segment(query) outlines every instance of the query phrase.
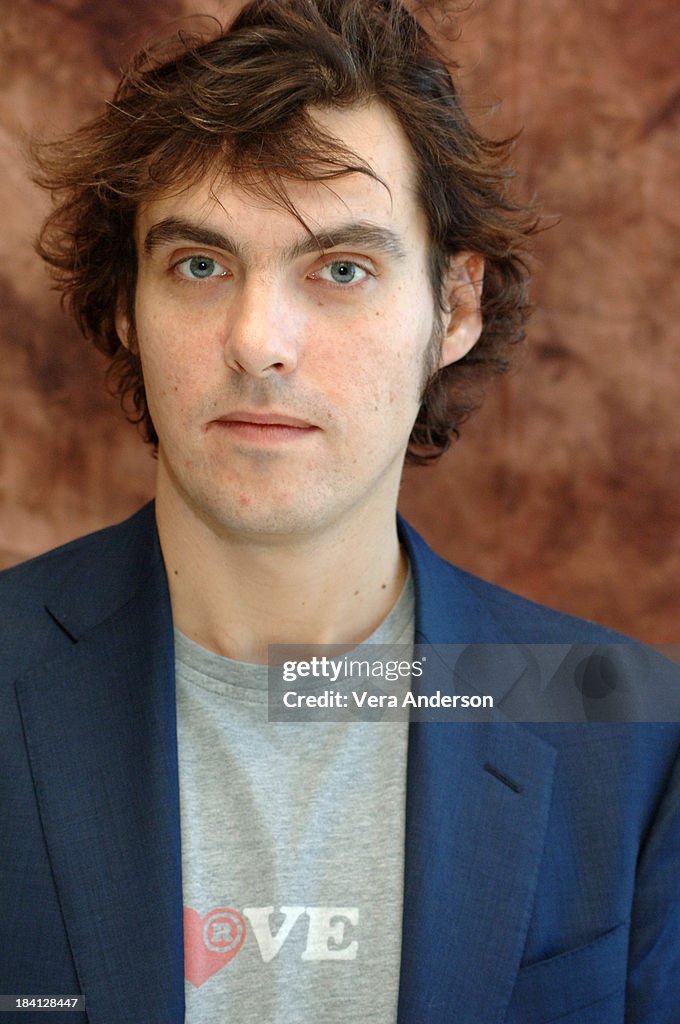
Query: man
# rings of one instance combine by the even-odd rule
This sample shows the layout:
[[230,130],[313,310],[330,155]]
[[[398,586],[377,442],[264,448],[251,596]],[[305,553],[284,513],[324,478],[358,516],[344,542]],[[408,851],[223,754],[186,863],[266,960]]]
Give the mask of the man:
[[[7,641],[3,648],[0,975],[3,994],[82,994],[92,1023],[345,1020],[431,1024],[677,1022],[680,951],[678,726],[424,722],[283,723],[267,721],[267,651],[270,643],[451,645],[604,644],[621,638],[504,593],[441,562],[394,512],[404,455],[423,459],[444,449],[486,375],[503,370],[526,316],[523,244],[533,225],[505,194],[501,146],[481,138],[465,119],[446,69],[415,20],[391,0],[265,0],[247,6],[223,35],[135,62],[106,113],[61,147],[42,153],[42,178],[59,200],[40,242],[86,334],[112,356],[113,373],[158,453],[156,502],[128,521],[5,573],[2,588]],[[501,700],[524,670],[511,657],[482,681]]]

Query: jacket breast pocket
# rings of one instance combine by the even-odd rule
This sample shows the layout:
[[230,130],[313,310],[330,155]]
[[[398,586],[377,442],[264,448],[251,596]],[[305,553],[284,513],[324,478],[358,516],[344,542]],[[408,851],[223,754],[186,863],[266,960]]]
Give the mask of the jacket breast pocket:
[[628,943],[628,922],[624,922],[586,945],[532,964],[520,969],[505,1020],[505,1024],[550,1024],[554,1021],[563,1024],[622,1024],[624,1014]]

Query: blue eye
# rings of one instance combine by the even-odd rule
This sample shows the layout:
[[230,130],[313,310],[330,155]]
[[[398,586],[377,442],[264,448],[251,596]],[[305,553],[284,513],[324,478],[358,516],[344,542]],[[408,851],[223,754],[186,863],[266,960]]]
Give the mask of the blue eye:
[[328,263],[319,270],[314,272],[312,277],[326,281],[340,286],[357,285],[361,283],[369,276],[369,272],[353,260],[345,259],[338,259]]
[[337,284],[349,284],[354,282],[359,274],[366,273],[356,264],[350,261],[344,260],[335,261],[329,265],[329,269],[332,280]]
[[186,259],[177,264],[177,268],[181,275],[189,280],[202,280],[209,279],[213,277],[222,276],[226,273],[225,268],[214,259],[206,256],[195,256]]

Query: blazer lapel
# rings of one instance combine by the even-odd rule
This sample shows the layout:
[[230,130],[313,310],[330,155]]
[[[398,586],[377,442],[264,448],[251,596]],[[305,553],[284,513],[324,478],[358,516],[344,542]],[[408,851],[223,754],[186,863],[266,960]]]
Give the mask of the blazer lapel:
[[[83,564],[74,565],[73,578],[80,584],[52,596],[48,609],[61,631],[56,657],[18,680],[17,691],[46,842],[71,948],[92,1024],[144,1019],[180,1024],[184,1017],[180,839],[173,652],[169,598],[150,508],[118,532],[90,570],[92,586],[83,588]],[[524,945],[548,815],[554,752],[546,742],[515,725],[412,723],[410,729],[406,815],[407,829],[399,1024],[448,1024],[454,1014],[457,1024],[499,1021],[509,1000]],[[403,525],[415,575],[417,602],[416,640],[421,643],[510,642],[459,574],[445,566]]]
[[90,594],[55,594],[49,612],[73,641],[70,648],[17,682],[17,692],[47,847],[76,968],[92,1024],[110,1024],[143,1019],[179,1024],[184,1020],[180,842],[172,628],[166,580],[148,511],[137,524],[135,543],[118,550],[119,562],[133,564],[133,570],[102,576]]
[[[401,973],[398,1024],[473,1024],[501,1021],[510,999],[524,947],[548,819],[556,751],[526,728],[509,723],[456,723],[421,721],[410,724],[407,785],[405,876]],[[460,573],[441,562],[405,524],[401,524],[402,537],[408,548],[416,584],[416,642],[423,644],[505,644],[510,657],[504,672],[485,682],[484,691],[503,696],[513,684],[525,663],[519,651],[514,663],[509,639]]]

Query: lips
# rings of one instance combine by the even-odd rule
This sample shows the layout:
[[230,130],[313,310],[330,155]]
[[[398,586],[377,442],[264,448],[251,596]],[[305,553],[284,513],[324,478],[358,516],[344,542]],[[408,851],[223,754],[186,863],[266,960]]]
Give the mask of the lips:
[[247,445],[266,446],[285,444],[313,436],[319,429],[316,425],[304,419],[275,411],[263,412],[239,409],[228,413],[210,422],[207,427],[217,431],[226,437],[231,437],[240,443]]
[[217,423],[252,425],[266,427],[285,427],[303,430],[316,429],[315,425],[303,419],[276,412],[269,412],[265,413],[245,410],[237,410],[218,418]]

